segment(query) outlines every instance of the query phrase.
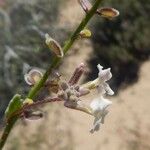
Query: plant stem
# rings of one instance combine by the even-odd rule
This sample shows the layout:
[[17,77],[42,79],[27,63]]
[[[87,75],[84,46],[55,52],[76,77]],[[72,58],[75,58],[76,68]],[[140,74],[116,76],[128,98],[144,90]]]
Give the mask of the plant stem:
[[11,118],[7,124],[6,124],[5,128],[1,137],[0,144],[0,150],[2,150],[3,146],[4,146],[9,134],[11,130],[18,118],[16,115],[15,117]]
[[[67,42],[65,44],[63,48],[64,53],[65,55],[73,44],[79,34],[84,28],[95,13],[99,5],[102,0],[96,0],[90,11],[88,12],[87,13],[85,17],[81,22],[80,24],[75,31],[71,36]],[[61,59],[62,58],[55,57],[54,58],[50,66],[45,73],[40,81],[32,88],[31,89],[28,94],[27,97],[31,99],[33,99],[39,91],[44,85],[45,83],[52,71],[52,69],[56,68],[59,63],[60,63]],[[9,134],[11,130],[18,118],[17,116],[14,117],[8,121],[6,125],[0,141],[0,150],[2,150],[2,149],[5,144]]]

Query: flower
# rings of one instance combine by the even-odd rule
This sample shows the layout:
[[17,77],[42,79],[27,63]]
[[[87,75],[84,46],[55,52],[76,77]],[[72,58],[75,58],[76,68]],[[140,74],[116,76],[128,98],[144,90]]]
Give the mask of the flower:
[[99,77],[95,79],[95,80],[87,82],[87,83],[80,86],[80,88],[91,90],[97,88],[99,93],[104,94],[105,94],[105,93],[109,95],[113,95],[114,93],[113,91],[108,84],[107,82],[106,84],[107,81],[111,79],[112,75],[111,73],[111,69],[110,68],[106,69],[102,69],[104,68],[99,64],[98,63],[97,67],[99,71],[98,76]]
[[107,99],[106,100],[103,96],[104,94],[113,95],[114,93],[112,89],[110,87],[108,83],[105,82],[109,80],[112,78],[112,74],[110,70],[110,68],[106,69],[102,69],[104,68],[99,64],[98,63],[97,67],[99,71],[98,76],[98,80],[94,80],[97,82],[98,86],[97,84],[97,89],[100,96],[92,101],[90,105],[91,110],[92,108],[93,116],[95,117],[94,119],[93,126],[90,131],[91,133],[95,133],[94,132],[99,130],[101,124],[104,124],[104,121],[105,117],[108,113],[107,107],[113,103]]
[[[83,63],[81,63],[75,70],[69,81],[69,82],[64,81],[60,83],[60,90],[57,95],[58,97],[64,100],[64,105],[65,107],[81,111],[86,113],[92,116],[94,116],[94,120],[93,125],[90,131],[92,133],[99,130],[101,124],[104,124],[104,121],[105,117],[108,113],[107,107],[113,103],[107,99],[103,98],[105,94],[112,95],[114,94],[113,90],[112,90],[107,82],[109,80],[112,78],[112,74],[110,70],[112,70],[110,68],[106,69],[102,69],[104,68],[99,64],[98,63],[97,67],[99,71],[98,76],[99,77],[94,80],[82,85],[78,85],[77,82],[78,84],[79,79],[84,72],[84,69],[85,67]],[[88,94],[95,88],[97,88],[98,92],[98,98],[95,98],[90,104],[90,105],[87,104],[82,101],[82,97]]]
[[112,102],[107,99],[103,98],[103,96],[99,96],[101,97],[95,99],[91,102],[90,107],[91,108],[93,112],[93,116],[95,117],[94,121],[93,126],[90,131],[92,133],[94,133],[94,131],[98,131],[100,127],[100,125],[104,123],[105,116],[108,114],[108,110],[106,110],[108,106],[112,104]]
[[105,82],[109,80],[112,78],[112,74],[110,70],[112,70],[110,68],[106,69],[103,70],[103,67],[99,64],[98,63],[97,67],[99,71],[98,76],[99,79],[98,83],[99,81],[97,88],[99,92],[99,93],[103,94],[107,93],[108,95],[112,95],[115,93],[113,91],[108,84],[108,83]]

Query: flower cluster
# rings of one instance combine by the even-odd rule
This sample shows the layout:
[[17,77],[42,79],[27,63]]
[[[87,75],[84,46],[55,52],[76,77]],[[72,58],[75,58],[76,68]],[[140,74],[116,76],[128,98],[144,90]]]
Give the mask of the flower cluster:
[[[106,69],[102,69],[104,68],[99,64],[97,65],[98,71],[99,69],[98,77],[94,80],[82,85],[79,85],[78,82],[80,78],[85,71],[85,66],[82,62],[75,70],[72,75],[70,79],[67,81],[62,80],[59,74],[55,74],[53,78],[49,79],[49,77],[45,83],[44,88],[47,88],[50,93],[44,97],[46,98],[40,102],[34,102],[34,101],[30,99],[26,99],[23,104],[25,109],[25,111],[23,111],[22,116],[24,116],[29,119],[31,116],[31,118],[39,115],[39,113],[35,113],[28,110],[33,106],[38,105],[49,102],[56,101],[63,101],[65,107],[77,110],[82,111],[91,115],[94,116],[94,120],[93,125],[90,131],[92,133],[99,130],[101,124],[104,124],[104,120],[106,115],[108,114],[108,109],[107,111],[108,106],[112,104],[112,102],[105,98],[104,99],[105,95],[113,95],[114,93],[107,82],[107,81],[111,79],[112,75],[110,69],[111,68]],[[59,43],[52,38],[47,34],[45,36],[45,42],[48,47],[54,55],[60,59],[64,56],[64,52]],[[28,71],[30,72],[25,75],[25,81],[31,86],[35,85],[43,77],[43,73],[36,69],[35,69]],[[102,8],[98,8],[95,12],[95,14],[97,14],[102,17],[104,17],[108,19],[112,19],[118,16],[119,12],[115,9],[110,7],[104,7]],[[93,89],[96,89],[98,94],[97,93],[98,97],[91,101],[90,105],[87,105],[82,99],[82,97],[90,93]],[[82,8],[85,12],[87,15],[92,8],[92,4],[87,0],[78,0]],[[85,28],[79,33],[77,38],[89,38],[92,34],[90,30],[86,28]],[[51,93],[53,93],[53,96],[51,96]]]
[[[50,89],[49,90],[53,93],[55,93],[55,97],[47,96],[46,96],[45,100],[42,101],[38,104],[41,104],[47,102],[54,101],[54,99],[56,99],[60,101],[64,101],[64,105],[65,107],[77,110],[82,111],[93,116],[94,116],[94,120],[93,125],[90,131],[92,133],[99,130],[100,126],[100,125],[104,123],[105,116],[108,114],[108,109],[107,111],[108,106],[112,104],[112,102],[107,99],[103,98],[106,94],[111,95],[115,94],[114,93],[107,82],[107,81],[111,79],[112,75],[110,69],[111,68],[106,69],[102,69],[104,68],[99,64],[98,63],[97,67],[99,71],[98,76],[99,77],[94,80],[82,85],[78,85],[78,82],[80,78],[85,71],[85,66],[82,62],[75,70],[72,75],[70,79],[67,81],[61,80],[59,75],[59,81],[57,76],[52,80],[48,80],[45,87]],[[34,69],[29,72],[29,73],[25,75],[25,79],[28,84],[31,85],[36,84],[34,83],[38,82],[39,78],[42,77],[42,73],[38,70]],[[98,94],[97,93],[98,97],[91,101],[90,105],[87,105],[82,99],[82,97],[92,92],[92,89],[96,89]],[[34,105],[38,102],[35,102],[29,106]],[[57,86],[57,90],[53,90],[55,86],[55,89]],[[54,83],[55,80],[55,85]]]

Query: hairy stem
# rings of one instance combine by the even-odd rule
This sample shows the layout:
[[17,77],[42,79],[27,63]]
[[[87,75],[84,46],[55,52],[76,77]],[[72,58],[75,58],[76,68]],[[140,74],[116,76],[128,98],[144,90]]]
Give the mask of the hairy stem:
[[[94,4],[90,10],[91,11],[87,12],[85,18],[84,17],[80,24],[75,31],[71,36],[68,41],[67,40],[63,48],[64,53],[65,55],[73,44],[80,32],[80,31],[84,29],[84,28],[95,13],[99,5],[102,0],[96,0]],[[55,57],[52,62],[50,66],[45,73],[41,80],[32,88],[31,89],[28,94],[27,97],[28,98],[33,99],[39,91],[44,85],[47,79],[51,73],[52,71],[52,69],[56,68],[59,63],[60,63],[61,59],[62,58]],[[16,115],[15,117],[11,118],[7,123],[6,125],[0,141],[0,150],[2,150],[2,149],[5,144],[11,130],[18,118]]]

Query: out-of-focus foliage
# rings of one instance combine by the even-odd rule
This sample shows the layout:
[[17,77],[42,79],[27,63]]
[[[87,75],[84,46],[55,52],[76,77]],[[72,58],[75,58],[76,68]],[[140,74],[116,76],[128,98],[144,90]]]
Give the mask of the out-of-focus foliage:
[[[128,0],[130,1],[125,0],[119,1],[121,0],[108,0],[103,2],[103,6],[110,6],[115,8],[120,11],[120,16],[115,19],[111,21],[106,19],[97,19],[93,24],[94,35],[92,41],[93,39],[93,44],[95,51],[95,57],[90,60],[89,64],[94,66],[98,63],[102,64],[106,67],[111,67],[113,74],[113,79],[112,84],[116,90],[119,89],[120,86],[135,82],[138,77],[138,72],[140,64],[145,60],[149,58],[150,54],[150,41],[149,43],[150,27],[149,15],[150,9],[150,2],[146,0]],[[95,78],[94,74],[95,70],[92,71],[90,78]],[[93,68],[95,67],[90,67]]]
[[63,1],[61,0],[8,0],[4,0],[0,4],[0,61],[1,59],[0,68],[0,117],[4,112],[6,106],[13,95],[13,94],[17,92],[26,93],[28,88],[25,83],[23,77],[24,73],[31,67],[36,66],[40,67],[44,69],[47,65],[47,64],[51,62],[50,52],[49,51],[44,43],[44,37],[47,32],[56,39],[60,41],[65,37],[61,36],[58,36],[58,33],[62,35],[65,30],[56,27],[58,15],[59,4]]

